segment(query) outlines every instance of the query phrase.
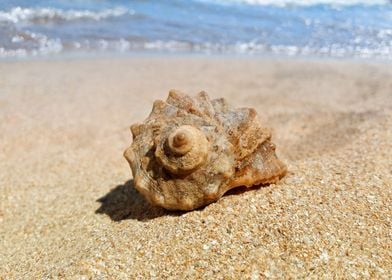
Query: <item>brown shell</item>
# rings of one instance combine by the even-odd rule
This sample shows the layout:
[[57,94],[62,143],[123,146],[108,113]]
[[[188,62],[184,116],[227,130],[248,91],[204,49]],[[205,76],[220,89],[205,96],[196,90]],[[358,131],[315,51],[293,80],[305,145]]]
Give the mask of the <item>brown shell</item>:
[[231,109],[223,98],[211,100],[205,92],[201,92],[194,97],[172,90],[166,101],[155,101],[150,116],[141,124],[135,124],[131,126],[133,137],[133,143],[123,154],[131,166],[135,187],[150,203],[172,210],[192,210],[218,200],[226,191],[239,186],[250,186],[277,182],[286,172],[286,166],[276,157],[274,144],[270,141],[271,135],[269,130],[261,126],[254,109],[247,108]]

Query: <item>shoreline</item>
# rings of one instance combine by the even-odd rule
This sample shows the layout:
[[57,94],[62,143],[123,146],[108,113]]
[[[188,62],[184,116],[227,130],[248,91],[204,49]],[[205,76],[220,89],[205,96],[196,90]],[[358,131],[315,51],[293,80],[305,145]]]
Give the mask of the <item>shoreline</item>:
[[252,60],[257,60],[274,61],[279,60],[311,62],[350,62],[364,64],[375,64],[388,65],[392,63],[392,59],[388,59],[373,57],[366,58],[362,57],[347,57],[313,56],[266,54],[214,53],[182,52],[177,52],[135,51],[123,53],[117,52],[109,52],[105,53],[97,52],[74,52],[58,54],[33,56],[30,55],[22,57],[4,57],[0,58],[0,63],[14,62],[57,61],[61,61],[70,60],[75,61],[82,60],[106,60],[129,59],[136,59],[143,58],[147,59],[156,58],[188,58],[207,59]]

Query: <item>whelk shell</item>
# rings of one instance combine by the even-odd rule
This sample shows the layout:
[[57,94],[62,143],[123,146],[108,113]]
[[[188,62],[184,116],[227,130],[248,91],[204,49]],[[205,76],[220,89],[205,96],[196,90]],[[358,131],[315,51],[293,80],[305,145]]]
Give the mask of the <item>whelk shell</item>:
[[271,141],[271,132],[260,124],[255,110],[251,108],[232,109],[223,98],[210,100],[206,92],[200,92],[194,98],[178,91],[171,90],[166,102],[158,100],[154,102],[153,109],[148,118],[141,124],[135,124],[131,126],[133,141],[130,147],[124,151],[124,155],[131,167],[134,179],[134,186],[151,204],[160,206],[171,210],[192,210],[216,201],[229,190],[239,186],[250,186],[277,182],[286,172],[286,167],[277,157],[275,153],[275,146]]

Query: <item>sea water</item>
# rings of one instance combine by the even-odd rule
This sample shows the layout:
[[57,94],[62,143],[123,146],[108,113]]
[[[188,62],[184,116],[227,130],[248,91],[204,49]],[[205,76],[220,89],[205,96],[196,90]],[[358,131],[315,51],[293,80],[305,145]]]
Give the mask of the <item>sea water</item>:
[[109,53],[154,52],[265,55],[336,57],[375,58],[386,60],[392,59],[392,2],[385,0],[222,0],[175,0],[171,1],[103,0],[0,0],[0,57],[24,57],[71,53]]

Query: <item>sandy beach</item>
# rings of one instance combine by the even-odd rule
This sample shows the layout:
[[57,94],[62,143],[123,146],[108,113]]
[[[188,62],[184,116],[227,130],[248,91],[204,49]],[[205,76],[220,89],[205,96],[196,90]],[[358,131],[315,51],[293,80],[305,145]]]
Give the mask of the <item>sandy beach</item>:
[[[142,56],[125,58],[69,59],[0,62],[0,279],[276,279],[305,278],[346,279],[392,279],[392,64],[351,61],[324,61],[250,58]],[[255,107],[265,124],[272,129],[278,156],[287,164],[289,172],[279,183],[246,191],[237,191],[200,210],[188,212],[170,212],[150,206],[133,188],[131,171],[122,153],[131,142],[129,126],[144,119],[150,111],[154,100],[166,98],[169,90],[174,88],[193,94],[205,89],[213,98],[224,97],[235,107]]]

